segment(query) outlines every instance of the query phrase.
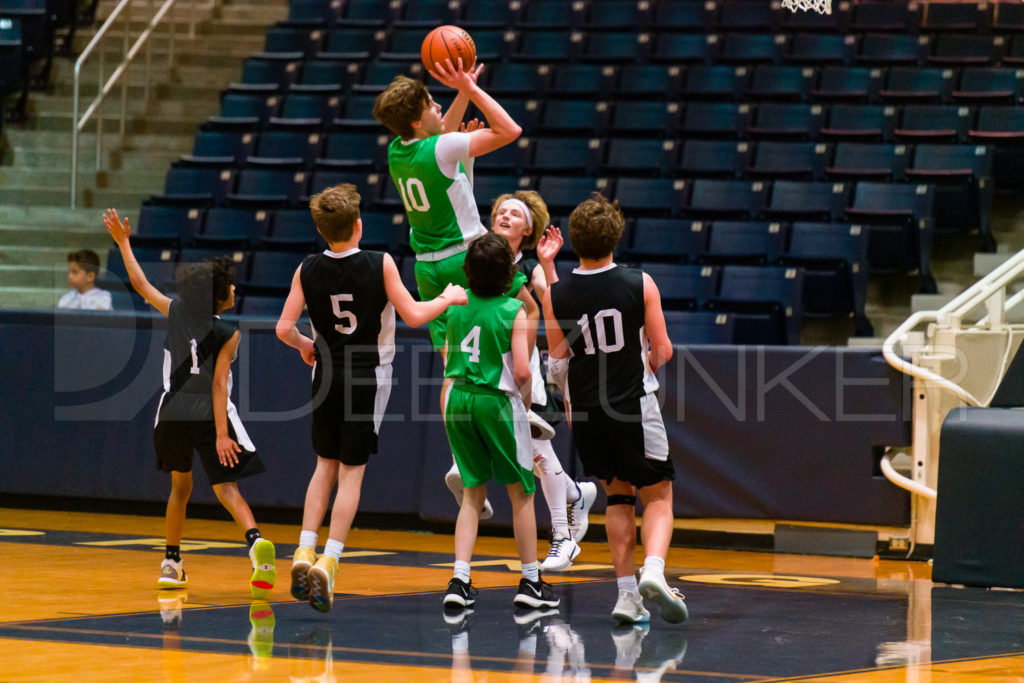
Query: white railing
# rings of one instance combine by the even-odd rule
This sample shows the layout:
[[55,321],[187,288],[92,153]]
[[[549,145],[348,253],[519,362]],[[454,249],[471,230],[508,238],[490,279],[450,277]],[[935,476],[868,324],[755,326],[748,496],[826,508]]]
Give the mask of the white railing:
[[[121,83],[121,103],[119,119],[119,132],[123,141],[126,130],[127,106],[128,67],[145,45],[145,71],[143,101],[148,101],[151,77],[151,45],[149,38],[178,0],[165,0],[132,45],[128,45],[132,18],[132,5],[143,4],[141,0],[121,0],[78,58],[74,66],[72,150],[70,194],[70,205],[73,210],[77,205],[79,145],[79,136],[89,121],[96,116],[96,169],[101,171],[103,148],[103,103],[120,79]],[[123,12],[125,16],[122,35],[123,57],[108,79],[104,81],[104,54],[102,50],[98,50],[98,92],[83,115],[79,117],[82,66],[108,33]],[[173,19],[168,24],[168,66],[173,65],[175,32]],[[189,37],[194,39],[196,19],[196,0],[192,0],[189,24]],[[154,0],[147,0],[144,4],[152,10]]]
[[[915,379],[916,398],[927,398],[928,391],[917,389],[926,387],[952,396],[968,405],[983,407],[989,405],[1012,357],[1013,335],[1021,332],[1019,326],[1011,327],[1006,324],[1006,313],[1024,301],[1024,291],[1007,296],[1007,287],[1024,274],[1024,251],[1020,251],[937,311],[925,311],[914,313],[887,338],[883,345],[883,355],[890,365]],[[1005,347],[985,395],[977,396],[960,384],[921,364],[934,359],[934,354],[944,351],[933,346],[937,329],[968,333],[980,331],[1001,332],[1006,334]],[[937,438],[944,412],[939,406],[934,409],[915,410],[913,457],[919,480],[915,481],[896,471],[887,455],[883,457],[880,469],[889,481],[919,497],[933,502],[937,496],[935,488],[920,481],[921,472],[926,469],[933,470],[936,464],[931,462],[930,440]],[[897,347],[904,351],[916,329],[926,323],[930,324],[925,343],[911,359],[897,353]],[[986,315],[976,322],[965,325],[965,317],[983,305]],[[929,421],[927,425],[915,424],[919,419]],[[924,443],[918,443],[919,435]]]

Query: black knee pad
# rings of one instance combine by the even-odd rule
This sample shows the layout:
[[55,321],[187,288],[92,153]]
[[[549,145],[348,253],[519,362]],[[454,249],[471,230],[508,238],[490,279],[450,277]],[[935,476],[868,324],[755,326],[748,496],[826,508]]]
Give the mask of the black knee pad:
[[607,497],[607,506],[609,507],[615,505],[626,505],[631,507],[635,507],[638,498],[634,495],[613,494]]

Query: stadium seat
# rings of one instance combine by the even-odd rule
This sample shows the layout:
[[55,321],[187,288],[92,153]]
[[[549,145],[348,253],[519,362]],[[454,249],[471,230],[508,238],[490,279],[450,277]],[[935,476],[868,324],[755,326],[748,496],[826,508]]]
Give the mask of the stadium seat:
[[539,30],[567,30],[581,26],[584,19],[584,7],[582,3],[575,6],[571,3],[553,2],[537,2],[533,3],[525,3],[523,14],[519,17],[517,24],[520,28],[528,31]]
[[831,180],[850,181],[866,180],[885,181],[903,181],[910,156],[908,146],[903,144],[843,142],[836,144],[831,165],[824,170],[825,177]]
[[1012,34],[1024,31],[1024,6],[1014,3],[994,3],[992,8],[991,27],[991,31],[996,34]]
[[533,157],[536,145],[532,138],[522,136],[513,143],[503,146],[492,152],[474,159],[474,174],[509,174],[518,175],[522,173],[529,162]]
[[658,286],[661,296],[663,305],[666,310],[695,310],[707,304],[717,294],[721,270],[718,266],[647,262],[642,262],[639,267],[650,276]]
[[662,260],[672,262],[692,262],[706,248],[708,229],[708,223],[683,219],[640,217],[635,220],[632,232],[632,242],[626,251],[626,256],[632,260],[649,262]]
[[241,306],[236,308],[238,313],[247,317],[265,317],[277,319],[281,316],[286,297],[274,296],[264,296],[253,294],[248,294],[242,297]]
[[624,32],[591,32],[586,40],[586,47],[580,52],[580,58],[584,61],[604,64],[627,63],[638,63],[645,59],[649,51],[652,38],[651,34],[639,32],[634,30]]
[[548,97],[557,97],[567,99],[604,99],[608,96],[615,77],[615,68],[610,66],[595,64],[575,64],[563,63],[555,66],[553,84],[548,93]]
[[684,82],[680,95],[685,99],[728,100],[735,100],[739,99],[746,83],[749,72],[747,68],[742,66],[736,67],[720,64],[714,65],[694,65],[686,67]]
[[525,166],[528,172],[540,174],[566,174],[583,175],[597,168],[601,160],[604,150],[603,140],[599,138],[542,138],[535,147],[533,157]]
[[481,28],[494,30],[513,27],[521,14],[522,3],[499,2],[495,3],[463,2],[462,16],[459,21],[459,25],[469,30]]
[[615,105],[611,121],[608,128],[609,132],[614,135],[647,136],[652,135],[664,138],[673,137],[678,126],[681,109],[679,104],[675,102],[651,101],[619,101]]
[[607,160],[602,164],[603,172],[613,175],[667,176],[675,164],[677,149],[675,141],[671,139],[653,139],[611,138],[608,142]]
[[[527,31],[521,31],[519,45],[511,51],[509,58],[513,61],[541,63],[560,63],[573,61],[582,47],[584,34],[580,32],[571,32],[567,30],[537,30],[531,29]],[[562,5],[566,3],[529,3],[528,7],[547,5]]]
[[[686,190],[685,181],[666,178],[646,178],[620,177],[615,182],[614,198],[618,201],[626,216],[642,216],[673,217],[677,215]],[[542,196],[547,197],[546,193],[541,191]],[[579,201],[586,198],[584,194]]]
[[627,99],[645,100],[641,104],[650,104],[649,100],[670,100],[678,95],[683,73],[682,67],[678,66],[651,64],[627,64],[618,69],[618,82],[613,91],[618,107],[625,103],[620,100]]
[[718,3],[718,14],[712,17],[712,25],[718,30],[725,32],[735,32],[740,31],[774,33],[778,27],[780,13],[773,8],[770,3],[764,3],[757,0],[732,0],[728,2]]
[[825,65],[845,65],[851,62],[856,37],[844,35],[837,30],[835,33],[799,33],[793,36],[789,42],[784,61],[791,64],[820,66]]
[[961,71],[959,85],[952,93],[952,101],[973,104],[1005,104],[1012,105],[1020,103],[1024,94],[1024,73],[1019,69],[966,67]]
[[280,208],[289,203],[297,203],[304,195],[309,177],[300,160],[289,158],[279,159],[250,157],[247,161],[247,166],[239,171],[235,191],[227,196],[228,201],[236,205],[244,204],[251,207],[272,208]]
[[678,168],[678,172],[686,176],[701,177],[713,177],[732,179],[741,177],[749,166],[753,145],[745,142],[714,140],[703,140],[696,137],[685,140]]
[[257,251],[252,253],[250,270],[248,278],[239,277],[245,296],[256,295],[281,296],[287,295],[295,271],[304,258],[303,254],[290,251],[281,252],[269,251]]
[[610,115],[610,108],[607,102],[583,100],[551,100],[544,105],[539,124],[540,129],[547,135],[585,135],[589,137],[604,135]]
[[992,145],[994,149],[994,158],[993,173],[999,189],[1018,189],[1024,176],[1024,107],[1004,106],[981,106],[978,111],[976,123],[968,133],[968,141],[974,143]]
[[962,105],[907,105],[903,110],[903,115],[899,125],[894,131],[894,137],[898,140],[909,142],[941,142],[952,143],[961,142],[965,140],[973,118],[973,111],[970,107]]
[[370,94],[351,94],[344,101],[344,111],[341,117],[334,120],[331,125],[336,128],[347,128],[351,129],[360,128],[382,132],[386,130],[373,116],[373,108],[376,95]]
[[890,2],[879,1],[875,2],[862,2],[853,4],[849,25],[850,31],[859,33],[892,31],[902,33],[908,31],[916,32],[919,22],[919,6],[915,3]]
[[353,130],[333,130],[327,135],[322,155],[317,161],[318,168],[328,167],[343,170],[382,171],[386,169],[386,154],[389,137],[380,133],[359,129]]
[[746,130],[747,135],[756,139],[799,140],[818,140],[824,116],[824,108],[817,104],[764,102],[757,105],[753,118]]
[[789,246],[780,260],[780,264],[798,266],[804,269],[803,307],[805,315],[811,317],[833,317],[853,313],[855,325],[855,336],[874,336],[874,329],[865,312],[868,281],[867,255],[868,233],[862,226],[837,223],[794,222],[791,228]]
[[845,213],[845,220],[869,227],[869,261],[873,270],[904,272],[918,269],[920,280],[920,291],[930,293],[937,291],[930,265],[934,228],[934,189],[931,185],[908,183],[881,183],[865,181],[856,184],[852,201]]
[[241,82],[245,84],[274,84],[280,89],[284,89],[297,81],[304,54],[300,52],[293,53],[259,53],[246,58],[243,62],[243,66]]
[[712,14],[708,10],[708,5],[700,0],[681,0],[673,2],[661,2],[655,3],[652,25],[665,32],[692,33],[701,33],[709,29]]
[[272,116],[277,115],[281,102],[281,96],[276,92],[247,92],[233,91],[229,89],[221,92],[220,118],[244,118],[255,117],[260,123],[264,123]]
[[256,209],[232,207],[212,207],[207,212],[202,232],[192,236],[193,246],[210,249],[214,248],[235,251],[243,251],[253,248],[269,231],[271,212],[265,209]]
[[652,14],[652,8],[649,3],[639,3],[632,0],[591,0],[585,15],[583,28],[588,31],[600,31],[647,30]]
[[288,23],[295,23],[313,24],[325,26],[330,26],[340,19],[343,5],[342,0],[292,0],[289,7]]
[[178,251],[182,244],[188,244],[194,235],[201,231],[205,210],[199,206],[164,206],[147,201],[142,203],[135,226],[136,232],[132,237],[132,245],[168,248]]
[[366,61],[380,52],[384,38],[385,33],[372,27],[347,25],[348,26],[336,26],[328,30],[324,47],[324,51],[316,56],[352,62]]
[[938,35],[932,43],[932,53],[926,58],[929,64],[940,66],[993,65],[1000,61],[1006,44],[1002,36],[952,34]]
[[241,163],[249,156],[253,155],[258,134],[246,131],[227,131],[208,129],[201,129],[195,136],[191,155],[198,157],[230,157],[237,163]]
[[307,57],[313,55],[324,46],[325,31],[320,27],[313,27],[287,24],[279,22],[267,29],[264,46],[264,53],[300,53]]
[[920,144],[915,147],[913,161],[906,172],[909,181],[932,184],[935,190],[934,209],[936,231],[966,230],[971,232],[977,227],[982,241],[981,250],[990,252],[995,251],[996,245],[991,230],[993,191],[992,175],[994,154],[992,147],[980,145],[948,145]]
[[289,250],[309,253],[324,245],[323,240],[319,235],[308,208],[300,209],[281,209],[274,211],[271,219],[270,234],[263,237],[259,244],[260,249],[283,251]]
[[398,18],[403,3],[387,2],[346,2],[344,9],[344,14],[341,21],[344,25],[352,26],[383,27],[391,25]]
[[746,176],[752,178],[808,180],[816,180],[820,178],[828,159],[829,145],[817,142],[783,142],[763,141],[757,144],[752,164],[746,170]]
[[552,77],[552,69],[547,65],[540,65],[525,63],[503,63],[494,65],[491,71],[487,85],[487,90],[496,96],[507,97],[543,97],[546,93]]
[[775,64],[779,63],[786,48],[787,38],[784,33],[776,35],[769,33],[729,33],[722,38],[719,52],[714,61],[721,63],[750,65],[761,64]]
[[735,343],[757,345],[782,345],[799,343],[803,314],[802,309],[803,269],[794,267],[728,265],[723,267],[718,295],[707,304],[708,310],[731,312],[735,320]]
[[418,27],[422,38],[424,28],[428,30],[441,25],[456,24],[461,10],[461,3],[448,0],[417,0],[413,2],[406,2],[400,10],[400,16],[393,21],[394,27]]
[[[862,65],[887,66],[903,65],[908,66],[921,65],[924,61],[928,51],[928,37],[904,34],[868,34],[861,37],[859,44],[858,51],[854,58],[855,63]],[[903,3],[891,3],[894,5]]]
[[248,278],[250,265],[252,257],[252,252],[238,250],[234,251],[223,249],[186,248],[181,250],[178,259],[179,264],[195,263],[210,259],[228,257],[236,268],[236,282],[241,282]]
[[827,123],[820,130],[821,138],[828,140],[838,140],[872,142],[892,141],[899,109],[891,105],[861,105],[840,103],[830,106]]
[[[179,253],[177,249],[140,247],[133,248],[133,252],[148,281],[159,290],[166,293],[174,290],[174,275],[178,262]],[[119,289],[128,285],[129,279],[119,248],[111,247],[108,252],[105,270],[102,277],[97,278],[97,286],[114,286]]]
[[180,161],[172,163],[165,180],[164,194],[155,196],[154,200],[160,203],[172,203],[191,206],[200,205],[204,203],[223,203],[234,182],[235,172],[232,160],[223,166],[197,167],[187,166]]
[[718,36],[701,34],[660,32],[655,34],[653,41],[654,43],[650,56],[651,61],[657,63],[666,63],[669,67],[681,64],[691,64],[696,65],[709,64],[717,52],[718,44]]
[[255,152],[252,156],[263,158],[296,158],[301,160],[302,165],[309,167],[319,157],[323,144],[323,136],[319,131],[313,132],[308,132],[300,130],[289,130],[267,129],[260,134]]
[[902,103],[938,103],[947,101],[952,90],[954,70],[946,68],[926,68],[893,66],[889,71],[886,86],[879,91],[879,97],[883,102]]
[[754,68],[749,82],[743,94],[746,100],[771,100],[793,102],[800,102],[807,99],[813,82],[814,69],[809,67],[759,65]]
[[690,102],[686,104],[681,125],[681,131],[685,137],[725,138],[736,139],[740,133],[748,127],[751,109],[751,105],[722,102]]
[[767,187],[763,181],[729,180],[699,178],[692,181],[688,199],[683,207],[683,215],[692,218],[728,219],[751,219],[757,217],[763,208]]
[[942,31],[962,33],[971,33],[979,31],[983,27],[987,27],[989,20],[987,15],[988,3],[978,2],[966,2],[962,3],[924,3],[920,18],[920,31],[937,32]]
[[363,225],[363,237],[360,243],[360,248],[386,251],[393,254],[409,250],[408,239],[408,228],[404,213],[396,213],[370,211],[360,213]]
[[[403,75],[415,78],[422,78],[426,76],[420,61],[419,52],[408,55],[408,59],[396,59],[382,62],[383,54],[376,60],[371,60],[366,66],[361,83],[351,85],[352,92],[365,95],[370,94],[374,96],[384,91],[396,76]],[[416,61],[411,61],[414,57]]]
[[845,102],[866,104],[875,102],[882,82],[882,69],[867,67],[827,66],[821,68],[816,86],[811,89],[810,97],[813,101],[826,102]]
[[802,220],[813,221],[832,221],[838,218],[848,203],[850,189],[845,183],[778,180],[773,183],[769,199],[763,213],[768,219],[786,221]]
[[775,262],[784,251],[787,235],[785,226],[777,222],[715,221],[710,227],[710,235],[706,249],[698,257],[698,262],[706,264],[732,264],[767,265]]
[[664,314],[667,333],[673,344],[686,346],[703,344],[712,345],[728,345],[733,343],[735,332],[735,321],[732,315],[727,313],[704,311],[666,310]]
[[368,210],[378,199],[382,183],[394,186],[390,178],[377,173],[367,173],[356,170],[352,170],[328,168],[318,168],[313,171],[308,190],[309,197],[329,187],[343,183],[355,184],[363,202],[363,209]]

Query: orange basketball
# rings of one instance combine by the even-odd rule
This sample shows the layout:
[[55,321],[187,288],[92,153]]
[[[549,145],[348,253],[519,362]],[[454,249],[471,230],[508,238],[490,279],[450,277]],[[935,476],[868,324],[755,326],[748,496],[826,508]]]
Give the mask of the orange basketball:
[[456,26],[446,25],[436,28],[427,34],[421,46],[421,60],[428,71],[435,71],[434,62],[445,64],[445,59],[451,59],[452,65],[457,68],[457,59],[462,58],[463,69],[467,71],[472,68],[476,60],[476,51],[474,42],[468,32]]

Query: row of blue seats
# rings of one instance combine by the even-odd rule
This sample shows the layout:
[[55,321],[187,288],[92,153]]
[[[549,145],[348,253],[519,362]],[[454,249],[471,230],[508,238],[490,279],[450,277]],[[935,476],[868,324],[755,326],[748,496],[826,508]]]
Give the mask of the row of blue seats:
[[[669,310],[706,310],[733,314],[733,343],[760,344],[798,344],[803,315],[804,268],[797,266],[695,265],[656,263],[639,263],[659,283],[665,308]],[[306,255],[298,252],[236,251],[228,254],[236,264],[239,290],[243,303],[239,314],[254,314],[255,310],[247,310],[244,300],[259,302],[267,315],[272,315],[280,298],[287,293],[295,270]],[[153,250],[139,249],[136,255],[149,280],[167,293],[174,291],[174,272],[179,265],[225,254],[224,250],[186,249],[179,252],[168,249]],[[125,291],[126,272],[118,250],[112,247],[108,255],[107,269],[99,283],[116,291]],[[412,269],[416,260],[412,255],[398,258],[402,279],[411,292],[417,292]],[[567,277],[574,265],[566,261],[559,265],[560,277]]]
[[288,20],[293,23],[327,26],[335,24],[378,28],[395,27],[428,28],[452,22],[468,29],[507,28],[530,29],[559,28],[566,29],[577,28],[596,31],[653,30],[705,32],[711,30],[747,30],[756,31],[811,30],[836,33],[874,31],[911,32],[1024,32],[1024,11],[1018,3],[1002,2],[851,2],[847,0],[833,0],[830,14],[822,15],[812,12],[793,12],[783,9],[779,1],[753,0],[579,0],[572,2],[554,2],[503,0],[492,2],[471,2],[467,0],[377,0],[292,0]]
[[[1019,68],[998,68],[979,66],[928,68],[901,66],[881,67],[740,65],[706,65],[672,66],[650,65],[620,66],[562,63],[549,65],[503,64],[481,76],[481,84],[495,96],[527,97],[531,99],[578,98],[624,100],[675,100],[702,97],[785,100],[790,101],[947,102],[1020,104],[1024,92],[1024,75]],[[419,62],[373,61],[364,67],[340,60],[318,58],[305,61],[295,60],[293,53],[261,53],[245,59],[240,83],[232,83],[223,93],[284,97],[301,96],[322,100],[358,96],[377,96],[397,75],[424,76]]]
[[[843,34],[756,32],[710,32],[686,33],[625,31],[612,33],[559,30],[516,30],[474,30],[473,38],[479,60],[490,65],[498,62],[593,63],[601,64],[686,63],[704,62],[826,64],[867,64],[960,65],[964,64],[1019,65],[1024,59],[1024,39],[1019,35],[983,35],[956,33],[931,36],[881,33]],[[384,31],[371,28],[337,27],[328,29],[280,23],[269,28],[264,43],[264,52],[293,54],[301,58],[323,55],[358,63],[376,59],[419,62],[421,44],[428,29],[395,29]]]
[[[627,137],[595,138],[558,137],[520,138],[516,143],[474,161],[474,171],[485,174],[582,174],[595,171],[612,176],[773,178],[861,180],[934,180],[941,171],[953,171],[976,183],[993,178],[993,146],[932,143],[821,142],[778,140],[741,141],[694,138],[680,140],[653,136],[645,139]],[[334,169],[386,172],[388,136],[371,132],[335,132],[326,136],[302,131],[269,129],[257,134],[202,130],[196,137],[192,154],[181,157],[178,166],[255,168],[286,166],[295,170]]]

